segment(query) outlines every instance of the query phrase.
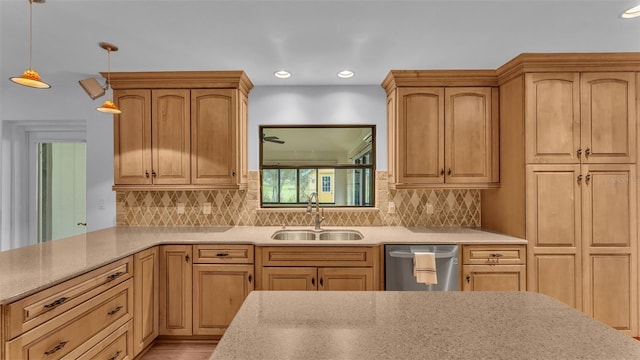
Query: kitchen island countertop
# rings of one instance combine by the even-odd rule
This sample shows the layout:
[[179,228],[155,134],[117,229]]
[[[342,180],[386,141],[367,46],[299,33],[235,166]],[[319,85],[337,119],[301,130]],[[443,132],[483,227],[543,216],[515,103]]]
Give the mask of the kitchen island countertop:
[[[432,243],[483,244],[526,244],[525,240],[490,232],[468,228],[347,227],[360,232],[365,236],[362,240],[347,241],[343,240],[272,240],[271,235],[282,227],[240,226],[236,227],[113,227],[80,235],[7,251],[0,252],[0,304],[5,304],[26,296],[99,267],[154,246],[164,244],[253,244],[263,246],[283,245],[288,246],[370,246],[383,244],[404,243],[417,244]],[[290,227],[287,229],[311,229],[308,227]],[[327,229],[342,229],[339,227],[327,227]]]
[[640,342],[620,333],[549,297],[538,293],[519,292],[327,292],[255,291],[249,295],[211,356],[211,360],[256,359],[304,359],[308,360],[331,359],[433,359],[444,360],[471,359],[512,360],[516,359],[611,360],[640,359]]

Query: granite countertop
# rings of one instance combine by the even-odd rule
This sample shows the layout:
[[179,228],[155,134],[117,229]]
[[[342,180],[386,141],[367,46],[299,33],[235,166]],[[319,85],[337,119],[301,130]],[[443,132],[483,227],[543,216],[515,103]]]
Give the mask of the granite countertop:
[[[526,240],[489,232],[467,228],[416,228],[394,227],[348,227],[360,231],[365,237],[361,240],[346,241],[272,240],[271,235],[283,227],[245,227],[114,227],[96,231],[81,235],[7,251],[0,252],[0,304],[8,303],[86,272],[153,246],[163,244],[189,244],[216,243],[265,245],[346,246],[369,246],[382,244],[405,243],[417,244],[425,243],[526,244]],[[291,227],[290,229],[309,229],[309,227]],[[327,227],[327,229],[341,229],[338,227]]]
[[334,292],[255,291],[248,296],[211,356],[211,360],[254,359],[304,359],[308,360],[329,359],[474,359],[509,360],[518,359],[609,360],[640,359],[640,342],[633,339],[545,295],[527,292]]

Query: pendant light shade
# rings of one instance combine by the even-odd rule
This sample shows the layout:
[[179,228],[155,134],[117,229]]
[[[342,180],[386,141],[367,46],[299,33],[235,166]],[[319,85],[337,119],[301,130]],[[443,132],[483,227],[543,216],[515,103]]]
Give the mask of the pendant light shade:
[[37,71],[33,69],[31,64],[32,62],[32,3],[44,3],[45,0],[29,0],[29,67],[21,76],[11,77],[10,80],[15,83],[25,86],[33,88],[43,89],[47,89],[51,87],[50,85],[42,81]]
[[[99,46],[107,51],[108,57],[108,67],[107,78],[106,87],[107,85],[106,91],[108,91],[110,87],[110,52],[118,50],[117,46],[106,42],[99,42]],[[106,100],[101,106],[96,109],[97,111],[114,114],[120,114],[121,112],[114,103],[110,100]]]

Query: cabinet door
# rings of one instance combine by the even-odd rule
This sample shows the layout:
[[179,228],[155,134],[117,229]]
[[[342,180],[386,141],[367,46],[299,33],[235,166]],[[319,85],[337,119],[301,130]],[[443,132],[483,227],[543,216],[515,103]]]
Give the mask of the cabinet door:
[[495,101],[497,106],[498,89],[477,87],[445,88],[445,183],[488,183],[493,181],[493,143],[497,144],[497,109],[492,109]]
[[165,245],[160,247],[160,284],[159,288],[160,300],[159,304],[160,310],[159,335],[192,335],[192,266],[191,262],[192,254],[192,245]]
[[159,319],[158,321],[159,307],[158,297],[159,275],[159,267],[158,248],[154,247],[138,253],[134,255],[134,357],[153,342],[158,335]]
[[580,88],[579,73],[533,73],[525,75],[525,97],[526,107],[525,130],[527,135],[525,139],[526,163],[580,163],[577,152],[580,147]]
[[526,265],[463,265],[463,291],[526,291]]
[[317,285],[316,279],[317,275],[317,267],[262,267],[262,290],[297,290],[301,291],[310,290],[317,290]]
[[152,91],[152,143],[153,165],[152,175],[154,184],[190,184],[190,153],[191,149],[190,142],[190,94],[189,90],[161,89]]
[[152,184],[151,174],[152,170],[151,161],[151,90],[114,90],[114,101],[123,112],[114,116],[114,184],[119,185],[129,185]]
[[580,173],[580,165],[527,165],[526,186],[526,236],[528,240],[528,263],[530,267],[528,278],[529,290],[545,294],[564,302],[580,310],[582,309],[581,258],[582,239],[581,192],[579,179]]
[[237,163],[236,104],[237,98],[235,90],[227,89],[207,90],[201,89],[191,91],[192,113],[191,123],[192,149],[192,184],[215,185],[237,187]]
[[582,73],[581,78],[581,130],[582,134],[581,145],[584,153],[583,162],[588,163],[634,163],[636,159],[636,131],[635,72],[620,72],[618,73]]
[[397,182],[408,187],[424,184],[435,184],[444,182],[444,88],[399,88],[398,97],[397,150]]
[[222,335],[241,306],[244,300],[254,287],[253,275],[254,269],[253,265],[223,265],[197,264],[193,267],[193,289],[194,293],[193,306],[193,335]]
[[583,251],[585,280],[584,285],[585,313],[617,329],[629,332],[637,327],[637,278],[637,244],[636,185],[635,165],[587,165],[583,166],[584,181],[582,186],[583,202]]
[[374,290],[373,281],[373,268],[318,268],[318,276],[319,280],[318,285],[318,290],[335,291],[370,291]]

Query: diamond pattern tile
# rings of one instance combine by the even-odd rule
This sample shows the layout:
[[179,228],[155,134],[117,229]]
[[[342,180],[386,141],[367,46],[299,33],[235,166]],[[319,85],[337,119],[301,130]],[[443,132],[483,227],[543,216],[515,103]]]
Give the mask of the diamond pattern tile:
[[[249,172],[249,191],[219,190],[183,191],[124,191],[116,193],[116,225],[121,226],[230,226],[236,225],[255,226],[313,226],[313,217],[307,214],[303,208],[298,211],[284,210],[260,210],[259,172]],[[457,226],[476,227],[480,226],[480,191],[472,189],[389,190],[386,180],[387,176],[386,172],[376,172],[376,194],[377,208],[351,210],[347,209],[324,209],[325,220],[323,224],[327,226],[429,226],[436,227]],[[203,214],[203,204],[207,202],[212,204],[212,214]],[[387,214],[388,202],[395,202],[396,214]],[[183,203],[185,207],[185,214],[177,214],[177,203]],[[433,207],[433,214],[427,214],[427,202]]]

